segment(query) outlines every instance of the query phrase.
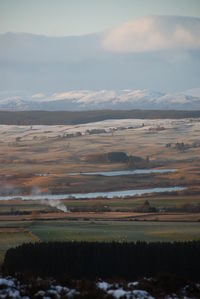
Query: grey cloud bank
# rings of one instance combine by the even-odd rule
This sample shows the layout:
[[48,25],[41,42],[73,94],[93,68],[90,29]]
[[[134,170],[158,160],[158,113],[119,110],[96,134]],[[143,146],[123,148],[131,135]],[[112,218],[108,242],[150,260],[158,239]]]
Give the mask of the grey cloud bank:
[[[21,90],[30,93],[61,92],[69,90],[97,90],[146,89],[171,92],[185,90],[199,87],[200,77],[200,19],[187,17],[149,17],[133,20],[118,27],[101,33],[70,37],[51,37],[22,33],[9,33],[0,35],[0,91],[16,95],[15,90]],[[37,95],[36,99],[41,95]]]

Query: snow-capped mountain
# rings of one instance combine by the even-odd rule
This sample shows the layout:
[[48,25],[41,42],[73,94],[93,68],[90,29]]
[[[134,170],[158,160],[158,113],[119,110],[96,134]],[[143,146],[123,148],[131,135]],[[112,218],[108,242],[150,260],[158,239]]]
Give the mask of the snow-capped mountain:
[[14,95],[9,96],[4,93],[0,94],[0,110],[9,110],[13,111],[28,110],[47,110],[51,111],[58,110],[75,110],[73,111],[82,110],[115,109],[157,109],[192,110],[200,110],[200,89],[196,89],[178,93],[164,93],[153,91],[136,89],[138,90],[122,90],[118,91],[112,90],[102,90],[98,91],[86,90],[76,90],[65,92],[49,94],[40,93],[29,95],[19,92]]

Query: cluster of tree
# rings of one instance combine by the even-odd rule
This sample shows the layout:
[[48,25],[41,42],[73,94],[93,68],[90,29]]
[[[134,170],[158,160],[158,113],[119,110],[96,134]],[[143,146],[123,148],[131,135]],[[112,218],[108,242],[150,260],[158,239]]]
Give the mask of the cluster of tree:
[[64,138],[69,138],[78,137],[82,136],[82,133],[80,132],[77,132],[73,133],[65,133],[61,136],[59,137]]
[[57,209],[55,208],[49,207],[49,210],[20,210],[13,208],[9,211],[10,210],[4,211],[0,211],[0,216],[7,215],[13,215],[17,216],[22,215],[34,215],[35,217],[36,213],[39,217],[39,214],[48,214],[49,212],[54,213],[52,212],[57,212]]
[[104,279],[119,278],[130,280],[140,277],[151,277],[155,276],[159,273],[167,273],[177,275],[189,279],[200,279],[200,241],[191,241],[193,242],[157,243],[148,243],[144,242],[130,243],[120,243],[114,242],[110,243],[86,242],[54,242],[46,243],[24,244],[16,248],[9,249],[6,254],[3,266],[3,270],[5,274],[21,273],[39,276],[66,277],[77,279],[95,279],[100,278]]
[[194,111],[172,110],[97,110],[95,111],[18,111],[14,112],[8,111],[0,111],[0,124],[17,125],[67,125],[80,124],[92,122],[100,121],[108,119],[171,119],[194,118],[200,118],[200,111]]
[[166,146],[168,148],[174,148],[182,152],[191,148],[196,148],[200,147],[200,142],[198,141],[196,141],[191,144],[186,144],[183,142],[178,142],[174,144],[172,143],[167,143]]
[[135,212],[146,213],[158,212],[158,209],[155,207],[151,206],[148,200],[147,200],[141,205],[140,205],[134,209]]
[[166,213],[167,212],[177,212],[192,213],[200,213],[200,204],[195,204],[197,205],[191,204],[184,204],[183,206],[177,207],[168,207],[164,209]]
[[86,161],[98,163],[104,163],[108,162],[115,163],[127,163],[129,160],[129,156],[124,152],[120,152],[120,151],[118,152],[111,152],[95,154],[87,155],[85,158]]
[[131,168],[146,168],[148,167],[150,162],[148,155],[145,159],[141,157],[137,156],[129,156],[124,152],[121,151],[117,152],[111,152],[95,154],[91,154],[86,156],[85,159],[86,161],[96,163],[127,163],[128,167]]
[[166,130],[166,128],[161,126],[156,126],[158,127],[153,127],[149,128],[149,131],[157,132]]
[[108,132],[104,129],[89,129],[85,131],[87,132],[86,133],[90,135],[97,134],[103,134]]
[[180,151],[185,151],[187,147],[188,146],[184,144],[184,142],[179,143],[178,141],[175,145],[175,148]]
[[129,168],[133,168],[131,169],[138,168],[146,168],[150,166],[150,160],[148,155],[145,159],[141,157],[135,156],[129,156],[128,164]]
[[110,212],[112,211],[110,207],[106,205],[101,204],[98,204],[94,205],[84,206],[74,207],[70,207],[70,212]]
[[25,211],[15,210],[13,209],[9,211],[2,211],[0,212],[0,216],[7,215],[29,215],[33,212],[29,211],[23,210]]
[[170,143],[167,143],[166,146],[168,148],[172,148],[173,147],[178,150],[181,151],[185,151],[188,147],[189,146],[183,143],[185,142],[179,142],[181,143],[178,142],[174,144]]

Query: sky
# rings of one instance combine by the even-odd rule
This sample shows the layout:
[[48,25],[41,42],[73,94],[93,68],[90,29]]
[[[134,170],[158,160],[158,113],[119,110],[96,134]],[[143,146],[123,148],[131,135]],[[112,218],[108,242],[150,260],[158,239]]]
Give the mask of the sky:
[[92,90],[148,89],[154,91],[177,92],[200,87],[200,0],[0,0],[0,33],[10,33],[0,35],[0,91],[16,95],[15,90],[24,90],[30,93],[61,92],[84,89]]
[[144,16],[153,15],[174,15],[200,17],[200,0],[114,0],[0,0],[0,33],[11,32],[25,32],[37,34],[59,36],[78,35],[82,35],[94,32],[99,32],[119,25],[127,21]]

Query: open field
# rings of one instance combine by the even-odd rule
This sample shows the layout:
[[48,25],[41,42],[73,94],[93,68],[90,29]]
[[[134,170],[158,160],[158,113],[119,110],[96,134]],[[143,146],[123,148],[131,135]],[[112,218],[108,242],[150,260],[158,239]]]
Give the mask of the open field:
[[[149,222],[143,221],[139,222],[109,221],[79,221],[59,220],[57,221],[40,221],[36,222],[34,221],[30,222],[24,221],[14,222],[10,221],[0,222],[1,235],[2,241],[6,232],[9,238],[8,230],[12,229],[11,235],[16,233],[16,237],[21,234],[25,234],[31,231],[36,237],[36,238],[31,236],[27,239],[27,242],[32,241],[36,241],[37,237],[42,241],[61,240],[69,239],[84,240],[88,241],[93,239],[100,242],[100,239],[105,240],[109,240],[110,236],[114,240],[121,240],[126,236],[127,241],[135,241],[139,240],[154,241],[174,240],[175,234],[178,239],[176,240],[185,240],[200,239],[199,230],[199,223],[171,222]],[[17,245],[16,238],[11,245]],[[5,249],[2,245],[1,250]],[[1,231],[3,227],[5,231]],[[159,238],[155,238],[157,234]]]
[[[199,232],[199,228],[198,224],[186,224],[180,223],[175,225],[172,223],[147,223],[143,222],[139,223],[121,222],[59,222],[55,224],[54,222],[46,223],[47,224],[40,223],[33,225],[31,229],[33,232],[35,234],[44,241],[55,240],[72,240],[103,241],[115,240],[116,241],[131,241],[144,240],[148,241],[181,240],[185,240],[200,239]],[[184,232],[183,229],[183,224],[184,226]]]

